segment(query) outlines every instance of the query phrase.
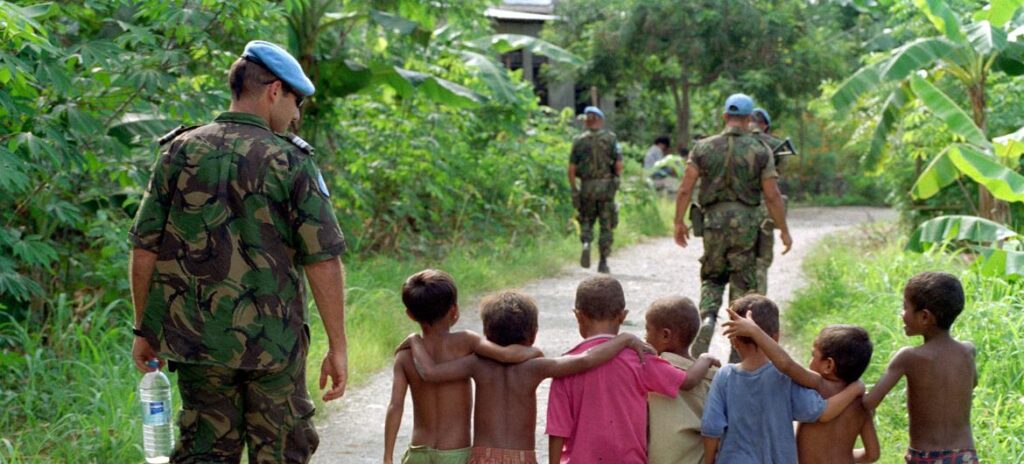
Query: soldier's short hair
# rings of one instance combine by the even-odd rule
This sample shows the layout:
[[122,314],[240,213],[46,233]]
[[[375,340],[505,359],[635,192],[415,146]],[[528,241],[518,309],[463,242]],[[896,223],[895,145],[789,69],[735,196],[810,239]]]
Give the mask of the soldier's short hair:
[[[737,313],[740,317],[745,317],[750,312],[754,321],[764,332],[773,337],[779,335],[779,312],[778,308],[774,302],[768,298],[761,295],[754,294],[744,296],[734,301],[731,305],[732,310]],[[746,343],[753,343],[753,340],[748,337],[739,337],[739,340]]]
[[652,303],[645,315],[647,322],[657,329],[670,329],[682,347],[689,347],[695,338],[700,326],[700,317],[697,307],[691,299],[683,296],[671,296],[661,298]]
[[964,292],[960,280],[951,274],[942,272],[922,272],[909,279],[904,289],[904,297],[913,311],[928,310],[935,316],[938,327],[947,331],[963,309],[965,302]]
[[615,279],[609,276],[595,276],[583,280],[577,288],[574,308],[593,320],[610,320],[620,315],[625,309],[624,293],[621,284]]
[[857,381],[869,365],[873,351],[873,346],[868,333],[865,329],[852,325],[830,325],[821,330],[814,342],[823,359],[832,358],[835,364],[837,376],[845,382],[850,383]]
[[263,87],[279,79],[279,78],[263,66],[250,60],[239,58],[232,65],[230,69],[228,79],[233,98],[237,100],[258,94]]
[[451,308],[457,304],[457,288],[453,279],[450,275],[442,271],[433,269],[427,269],[414,274],[407,279],[402,287],[402,300],[413,319],[422,324],[430,324],[443,318]]
[[480,315],[485,335],[487,339],[499,345],[504,346],[515,344],[530,344],[538,332],[538,309],[533,299],[522,293],[515,291],[501,291],[484,298],[480,305]]

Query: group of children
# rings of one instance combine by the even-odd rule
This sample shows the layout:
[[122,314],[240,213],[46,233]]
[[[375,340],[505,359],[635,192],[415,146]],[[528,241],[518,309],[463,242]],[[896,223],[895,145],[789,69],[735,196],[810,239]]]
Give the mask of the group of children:
[[[545,378],[552,378],[547,414],[550,463],[814,463],[875,462],[881,453],[872,418],[873,411],[903,375],[907,377],[910,443],[905,459],[907,463],[954,464],[977,462],[970,425],[971,397],[977,381],[973,345],[953,340],[948,331],[965,304],[961,283],[950,274],[931,272],[912,277],[904,288],[903,325],[907,336],[924,336],[924,344],[900,350],[870,393],[859,379],[870,363],[873,347],[867,332],[857,326],[835,325],[822,329],[814,343],[809,367],[798,365],[779,345],[779,309],[765,296],[749,295],[732,302],[724,329],[741,361],[715,369],[719,362],[706,354],[693,358],[689,349],[701,324],[697,308],[687,297],[668,297],[655,301],[645,312],[646,343],[632,334],[618,332],[627,315],[623,290],[618,280],[604,275],[586,279],[577,286],[574,311],[582,341],[563,356],[549,358],[532,346],[538,331],[538,308],[531,298],[517,291],[504,291],[488,296],[479,305],[484,334],[450,330],[459,317],[455,280],[440,270],[426,270],[409,277],[401,289],[407,315],[422,326],[422,333],[409,336],[396,352],[393,389],[385,426],[385,463],[392,463],[407,390],[412,392],[415,418],[411,443],[401,463],[536,464],[534,432],[537,412],[536,389]],[[864,447],[854,450],[858,435]]]

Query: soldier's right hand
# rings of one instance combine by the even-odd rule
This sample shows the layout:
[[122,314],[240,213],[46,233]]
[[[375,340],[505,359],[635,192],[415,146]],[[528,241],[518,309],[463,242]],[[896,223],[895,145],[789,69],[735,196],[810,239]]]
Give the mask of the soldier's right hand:
[[685,223],[676,223],[675,226],[675,235],[674,233],[675,242],[681,247],[685,248],[688,242],[689,232],[688,228]]
[[793,242],[788,230],[781,231],[781,239],[784,246],[784,249],[782,253],[784,255],[788,253],[791,250]]
[[132,357],[135,365],[140,372],[145,373],[155,370],[147,365],[147,361],[155,359],[160,363],[158,369],[162,369],[164,365],[164,360],[159,358],[155,350],[150,345],[146,339],[137,335],[134,339],[132,349]]
[[326,392],[323,396],[323,401],[327,402],[335,399],[340,398],[344,395],[348,378],[347,351],[328,351],[322,363],[319,385],[322,390],[327,386],[328,377],[331,381],[331,389]]

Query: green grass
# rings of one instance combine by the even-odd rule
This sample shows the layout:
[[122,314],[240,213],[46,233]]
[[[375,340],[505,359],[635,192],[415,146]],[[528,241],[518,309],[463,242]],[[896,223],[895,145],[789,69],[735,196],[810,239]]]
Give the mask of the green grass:
[[[82,309],[81,303],[58,294],[52,301],[54,309],[46,327],[30,326],[0,314],[0,348],[0,381],[0,463],[70,462],[121,463],[142,461],[140,428],[135,388],[140,377],[130,359],[129,307],[125,299],[101,308]],[[407,275],[427,267],[443,268],[456,278],[464,305],[479,293],[522,284],[535,278],[553,274],[578,256],[578,241],[567,225],[557,224],[544,235],[503,237],[459,245],[436,257],[405,257],[375,256],[347,259],[347,307],[346,322],[349,345],[350,387],[354,387],[390,361],[393,347],[415,327],[405,316],[398,292]],[[624,247],[647,236],[668,235],[672,208],[671,201],[648,202],[640,193],[624,196],[623,217],[616,235],[616,247]],[[319,398],[316,382],[327,342],[317,312],[310,307],[313,344],[308,362],[308,379],[312,396]],[[180,407],[180,398],[175,395],[175,407]]]
[[[941,270],[959,276],[965,288],[966,308],[951,328],[954,338],[973,342],[979,351],[976,360],[979,377],[972,408],[972,427],[977,448],[984,462],[1024,462],[1024,284],[976,275],[960,258],[944,255],[922,255],[903,251],[898,244],[873,245],[857,239],[865,233],[828,239],[805,264],[809,280],[805,289],[799,292],[786,313],[787,334],[796,345],[808,351],[817,332],[827,324],[846,323],[860,325],[869,331],[876,348],[872,362],[863,379],[869,386],[878,380],[892,356],[900,347],[922,343],[921,337],[909,338],[904,335],[900,318],[903,284],[914,274],[928,270]],[[882,463],[900,463],[909,441],[904,379],[888,396],[877,411],[876,422],[882,446]]]

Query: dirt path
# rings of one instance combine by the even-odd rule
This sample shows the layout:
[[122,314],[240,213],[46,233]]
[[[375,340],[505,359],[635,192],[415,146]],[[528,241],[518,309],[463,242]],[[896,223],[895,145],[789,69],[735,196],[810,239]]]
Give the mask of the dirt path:
[[[703,246],[699,238],[686,249],[678,248],[670,238],[649,241],[617,252],[608,260],[613,274],[624,286],[629,315],[623,330],[643,336],[644,309],[657,298],[672,294],[681,294],[697,300],[699,296],[699,259]],[[391,383],[391,370],[385,369],[371,378],[367,384],[350,390],[340,402],[328,406],[327,418],[316,424],[322,440],[313,462],[318,463],[368,464],[381,462],[383,450],[383,426]],[[830,234],[855,225],[894,218],[894,212],[885,208],[802,208],[789,211],[789,223],[794,242],[794,249],[785,256],[777,256],[769,274],[769,296],[784,308],[796,290],[803,285],[801,263],[819,240]],[[581,340],[571,313],[576,284],[594,271],[568,265],[557,276],[528,283],[521,289],[536,299],[541,310],[537,346],[549,355],[557,355],[569,349]],[[546,462],[547,439],[544,432],[549,381],[544,381],[538,391],[537,451],[540,462]],[[407,399],[406,412],[396,447],[396,460],[407,449],[412,422],[412,402]],[[475,311],[465,311],[459,326],[482,332]],[[728,345],[722,337],[716,336],[711,352],[726,361]],[[475,301],[463,301],[463,308],[475,308]]]

